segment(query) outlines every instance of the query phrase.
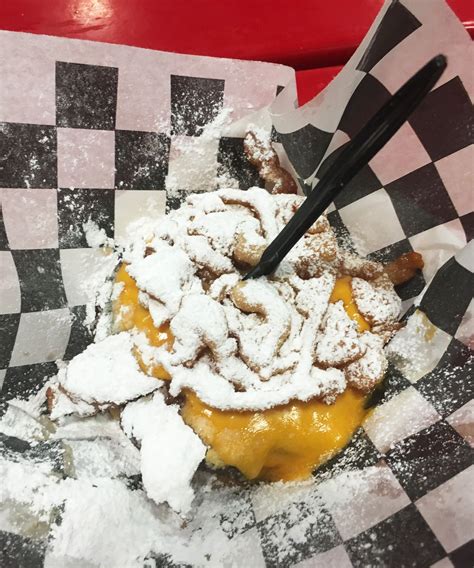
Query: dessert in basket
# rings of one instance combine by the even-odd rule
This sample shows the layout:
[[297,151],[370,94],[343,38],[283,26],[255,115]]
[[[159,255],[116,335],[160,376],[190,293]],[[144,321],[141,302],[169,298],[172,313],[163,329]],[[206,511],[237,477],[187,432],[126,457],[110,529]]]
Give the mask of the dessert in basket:
[[[287,480],[302,479],[344,447],[364,418],[366,396],[382,380],[387,364],[383,348],[398,326],[401,303],[390,278],[401,274],[394,263],[388,267],[356,256],[340,248],[326,218],[321,216],[271,276],[242,282],[242,273],[257,263],[263,248],[282,228],[305,199],[297,195],[269,194],[265,189],[252,188],[247,191],[228,189],[190,196],[180,209],[157,221],[149,233],[132,241],[117,272],[113,304],[113,335],[88,347],[62,370],[48,392],[52,419],[72,413],[84,416],[119,408],[122,428],[141,445],[143,482],[151,498],[168,501],[179,510],[187,510],[193,494],[183,491],[202,459],[215,467],[234,466],[250,479]],[[171,481],[179,489],[176,504],[166,491]]]
[[[342,449],[363,421],[368,396],[382,380],[388,365],[383,348],[400,326],[401,302],[393,286],[409,279],[422,264],[421,257],[413,252],[386,266],[360,257],[341,248],[326,218],[317,210],[331,199],[331,185],[323,179],[309,199],[294,194],[294,182],[280,166],[270,145],[249,134],[246,140],[247,155],[273,188],[273,194],[257,186],[246,191],[231,188],[189,196],[181,208],[151,223],[127,243],[116,275],[112,309],[112,335],[90,346],[62,369],[48,390],[48,406],[53,420],[72,414],[86,416],[109,411],[117,415],[123,429],[140,447],[143,484],[149,496],[157,502],[167,502],[178,512],[188,512],[193,498],[191,478],[203,459],[214,468],[233,466],[249,479],[302,480]],[[334,187],[344,187],[343,175],[352,175],[399,127],[444,70],[445,58],[436,57],[395,95],[394,103],[382,108],[354,139],[341,175],[334,165]],[[274,264],[267,262],[268,252],[286,233],[297,237]],[[244,278],[250,268],[252,276],[260,272],[258,280]],[[308,210],[317,221],[308,224]]]

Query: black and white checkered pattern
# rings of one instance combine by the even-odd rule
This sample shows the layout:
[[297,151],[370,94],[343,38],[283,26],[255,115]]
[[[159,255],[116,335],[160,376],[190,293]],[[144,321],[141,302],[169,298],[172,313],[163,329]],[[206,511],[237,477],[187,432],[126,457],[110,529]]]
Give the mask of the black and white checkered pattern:
[[[462,78],[468,78],[469,64],[448,53],[448,75],[430,94],[390,143],[351,181],[330,209],[329,218],[343,245],[370,258],[387,261],[413,249],[422,252],[426,263],[423,273],[397,290],[409,315],[414,313],[414,301],[433,323],[434,347],[422,376],[408,377],[394,366],[389,370],[384,398],[364,426],[364,434],[353,445],[364,439],[364,449],[346,450],[345,454],[363,457],[355,464],[349,459],[350,467],[368,471],[377,464],[379,488],[356,489],[360,503],[349,490],[349,499],[344,503],[344,488],[351,477],[340,473],[329,484],[322,480],[319,490],[341,538],[316,555],[307,547],[303,556],[294,546],[294,557],[277,565],[318,566],[470,566],[474,564],[472,517],[474,506],[467,504],[466,485],[473,482],[472,422],[474,382],[472,343],[473,339],[473,246],[466,246],[472,236],[472,185],[474,116],[470,98]],[[287,117],[275,117],[279,138],[309,192],[352,137],[410,74],[389,73],[392,64],[408,58],[406,40],[419,49],[424,59],[413,50],[410,68],[414,71],[430,57],[449,48],[436,45],[435,32],[419,2],[388,2],[362,46],[333,84],[298,115],[298,110]],[[344,84],[348,90],[345,105],[335,108],[331,95]],[[329,471],[339,471],[337,464],[330,464],[317,478]],[[301,151],[317,145],[319,153]],[[437,6],[449,20],[448,8]],[[335,461],[347,465],[344,454]],[[466,52],[473,48],[465,37]],[[281,548],[288,551],[287,543],[280,542]],[[343,497],[335,501],[334,495],[340,493]]]
[[[252,485],[199,494],[200,511],[214,515],[227,539],[232,566],[309,568],[364,566],[465,567],[473,565],[474,556],[468,488],[473,485],[472,394],[473,251],[464,246],[472,233],[472,198],[468,168],[472,163],[472,110],[464,81],[464,54],[472,47],[448,9],[441,2],[423,3],[408,0],[387,2],[362,46],[327,91],[304,108],[276,118],[273,136],[284,147],[297,175],[310,189],[346,143],[407,77],[438,51],[447,52],[450,64],[446,76],[386,148],[353,180],[332,206],[329,218],[345,246],[371,257],[387,261],[411,249],[422,252],[427,263],[422,275],[398,288],[409,317],[416,317],[414,300],[433,324],[433,345],[422,373],[411,375],[391,365],[381,402],[347,449],[315,474],[313,482],[303,486]],[[243,158],[241,136],[204,136],[205,126],[242,91],[229,69],[250,89],[259,89],[261,107],[291,78],[287,71],[268,71],[267,85],[255,87],[239,63],[188,57],[168,65],[165,79],[159,76],[163,54],[157,54],[152,67],[149,53],[127,48],[5,34],[0,39],[23,56],[22,65],[11,77],[41,76],[43,83],[23,93],[14,83],[7,114],[0,115],[2,217],[0,225],[3,290],[0,314],[0,381],[3,399],[30,394],[56,372],[55,359],[71,359],[92,339],[84,323],[87,292],[77,285],[88,266],[97,261],[97,250],[87,247],[82,224],[90,218],[110,236],[122,236],[126,223],[154,207],[158,212],[177,207],[189,191],[203,189],[202,178],[184,168],[195,150],[206,150],[205,181],[225,173],[238,181],[242,190],[261,181]],[[48,547],[22,534],[0,531],[5,565],[48,566]],[[25,62],[36,40],[43,46],[42,56],[33,64]],[[149,565],[176,566],[167,554],[149,557]],[[447,33],[451,41],[436,45]],[[29,456],[29,447],[14,447]],[[174,191],[166,191],[171,177]]]
[[[460,46],[465,45],[466,55],[473,47],[460,25],[448,42],[439,43],[434,40],[436,33],[427,6],[413,0],[387,2],[368,36],[340,74],[324,92],[306,105],[304,109],[282,116],[277,99],[274,116],[279,138],[300,178],[305,181],[305,191],[311,191],[348,142],[414,71],[439,52],[447,53],[449,64],[445,75],[397,134],[347,186],[335,201],[329,216],[343,243],[363,255],[388,260],[403,252],[417,250],[425,254],[426,266],[422,275],[399,290],[402,299],[407,301],[418,296],[444,262],[467,243],[472,232],[472,176],[474,119],[471,100],[467,90],[470,83],[470,59],[460,54]],[[447,7],[438,5],[439,10],[454,23],[454,18]]]

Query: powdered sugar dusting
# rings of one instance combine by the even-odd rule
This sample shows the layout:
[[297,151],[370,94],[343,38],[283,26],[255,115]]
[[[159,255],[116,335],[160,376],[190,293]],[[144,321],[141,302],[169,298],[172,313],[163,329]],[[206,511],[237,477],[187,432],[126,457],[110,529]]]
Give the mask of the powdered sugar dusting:
[[171,330],[175,339],[174,346],[174,353],[170,360],[171,365],[193,362],[204,344],[220,360],[235,353],[237,346],[235,339],[230,338],[228,325],[223,307],[218,302],[207,296],[201,295],[189,295],[183,299],[182,307],[171,323]]
[[[189,258],[181,249],[169,245],[165,242],[161,242],[156,247],[156,253],[134,261],[128,266],[127,271],[136,281],[140,289],[154,298],[162,308],[162,314],[156,319],[165,321],[174,316],[177,312],[184,294],[190,289],[193,280],[194,268]],[[159,322],[154,319],[155,325],[160,326]]]
[[[338,248],[336,239],[325,218],[319,219],[272,277],[239,283],[243,271],[258,262],[262,250],[292,217],[304,198],[297,196],[271,195],[261,188],[252,188],[245,192],[229,189],[189,197],[181,208],[148,229],[146,238],[133,239],[126,248],[124,257],[128,263],[127,269],[138,285],[140,302],[149,308],[155,327],[168,322],[175,339],[172,353],[164,346],[154,352],[154,359],[165,368],[171,377],[170,390],[174,396],[185,388],[191,388],[207,403],[222,409],[263,409],[295,399],[306,400],[315,396],[328,399],[346,388],[344,368],[374,347],[362,340],[355,324],[347,315],[342,305],[330,306],[329,299],[336,280],[345,264],[345,253]],[[393,300],[393,288],[385,279],[373,286],[361,278],[354,278],[365,312],[374,314],[373,321],[384,323],[396,321],[400,302]],[[379,352],[376,359],[382,369],[384,354]],[[357,274],[365,267],[362,261],[353,270]],[[352,385],[361,384],[352,370]],[[385,306],[382,311],[374,306],[378,302]]]
[[64,508],[61,524],[54,526],[52,532],[51,556],[59,559],[68,558],[101,566],[112,566],[137,567],[143,565],[143,561],[157,539],[154,533],[160,525],[155,517],[143,494],[128,491],[121,481],[100,478],[93,481],[86,480],[82,481],[66,480],[57,487],[59,503],[64,498]]
[[120,404],[147,394],[159,387],[159,381],[147,376],[140,370],[135,357],[132,352],[134,346],[130,334],[124,332],[119,334],[110,336],[102,342],[90,345],[83,353],[75,357],[69,364],[67,368],[61,371],[58,377],[59,383],[63,390],[73,400],[77,399],[91,405]]
[[354,299],[359,310],[366,319],[372,323],[377,324],[397,320],[401,310],[401,299],[396,293],[392,285],[385,279],[378,285],[354,276],[351,283]]
[[387,369],[388,363],[383,350],[384,342],[381,337],[369,332],[365,332],[361,338],[361,343],[364,354],[360,358],[348,365],[345,371],[347,380],[349,384],[364,391],[370,391],[376,384],[382,380]]
[[140,441],[141,467],[143,483],[147,493],[156,503],[167,502],[175,510],[181,513],[189,512],[194,495],[190,482],[197,468],[205,456],[206,448],[197,435],[184,423],[179,415],[177,406],[166,406],[162,393],[156,392],[151,400],[142,399],[126,406],[122,414],[121,421],[125,432]]
[[110,246],[113,244],[111,239],[107,237],[105,229],[101,228],[94,222],[89,219],[86,223],[83,224],[83,228],[88,246],[95,248],[106,246]]
[[339,366],[349,362],[361,356],[362,348],[360,340],[357,331],[357,324],[349,317],[344,309],[342,302],[337,302],[328,307],[326,314],[326,320],[317,345],[316,352],[316,359],[323,365]]

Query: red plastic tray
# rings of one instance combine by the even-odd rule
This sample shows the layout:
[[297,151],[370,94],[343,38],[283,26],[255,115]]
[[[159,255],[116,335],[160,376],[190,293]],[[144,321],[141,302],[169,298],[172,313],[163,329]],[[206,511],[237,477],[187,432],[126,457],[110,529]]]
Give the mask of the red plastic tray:
[[[298,78],[301,102],[305,102],[321,90],[347,60],[361,41],[384,0],[294,0],[290,2],[274,0],[115,0],[5,0],[0,3],[0,28],[4,29],[124,44],[161,50],[203,55],[270,61],[288,64],[299,70],[312,70],[323,67],[331,68],[300,74]],[[447,0],[469,32],[474,36],[474,3],[470,0]]]

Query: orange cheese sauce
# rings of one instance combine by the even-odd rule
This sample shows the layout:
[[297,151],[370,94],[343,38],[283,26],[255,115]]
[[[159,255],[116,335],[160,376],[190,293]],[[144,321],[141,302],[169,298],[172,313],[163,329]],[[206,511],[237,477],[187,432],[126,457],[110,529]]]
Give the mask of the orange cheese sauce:
[[[234,466],[248,478],[275,481],[281,480],[285,481],[305,479],[317,468],[344,448],[367,414],[364,408],[365,395],[353,389],[348,389],[330,406],[316,399],[305,402],[294,401],[282,406],[262,411],[222,411],[206,405],[191,391],[185,392],[185,402],[181,412],[183,419],[201,438],[209,446],[207,461],[216,466]],[[167,325],[157,329],[154,325],[149,311],[139,304],[137,283],[127,274],[124,263],[117,272],[116,281],[123,283],[123,288],[113,307],[118,330],[122,331],[134,328],[145,333],[153,347],[167,344],[172,350],[173,338]],[[349,276],[337,280],[330,302],[342,301],[349,316],[357,322],[360,332],[371,328],[358,311],[352,297]],[[137,350],[136,357],[143,371],[157,378],[170,380],[168,373],[159,365],[147,367]]]
[[348,389],[330,406],[316,399],[306,402],[295,401],[285,405],[262,411],[223,411],[212,408],[201,402],[193,392],[187,392],[182,414],[183,418],[210,448],[207,457],[208,462],[216,466],[229,465],[236,467],[249,479],[259,479],[271,481],[288,481],[308,478],[315,469],[332,457],[345,447],[365,416],[364,404],[365,396],[352,389]]

